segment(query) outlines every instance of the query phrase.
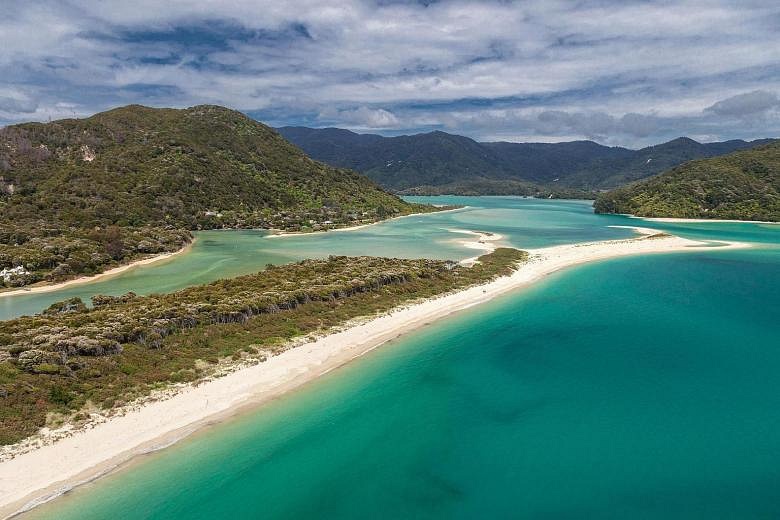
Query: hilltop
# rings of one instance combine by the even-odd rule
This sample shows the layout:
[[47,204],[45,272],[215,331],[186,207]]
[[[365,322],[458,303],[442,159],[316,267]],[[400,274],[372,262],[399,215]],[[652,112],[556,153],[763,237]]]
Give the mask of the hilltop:
[[185,109],[161,109],[130,105],[82,119],[69,119],[46,123],[29,123],[0,128],[0,268],[23,266],[28,274],[12,277],[11,285],[22,285],[45,277],[56,278],[91,272],[138,255],[176,250],[191,237],[188,230],[243,227],[306,230],[371,221],[421,210],[384,191],[364,176],[347,169],[331,167],[311,159],[272,129],[238,112],[217,106],[204,105]]
[[595,203],[595,210],[600,213],[624,213],[647,217],[703,218],[771,221],[780,221],[780,140],[766,145],[713,158],[692,161],[672,169],[651,179],[630,185],[599,195]]

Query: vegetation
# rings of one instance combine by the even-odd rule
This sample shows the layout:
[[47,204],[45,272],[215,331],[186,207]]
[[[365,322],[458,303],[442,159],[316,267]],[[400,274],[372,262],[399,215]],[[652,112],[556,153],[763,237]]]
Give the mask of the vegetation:
[[547,187],[526,182],[525,181],[481,179],[476,179],[435,186],[426,185],[402,190],[398,194],[405,195],[450,195],[473,196],[489,195],[504,196],[520,196],[540,198],[565,199],[593,199],[597,195],[593,192],[574,188],[558,187]]
[[183,110],[149,108],[133,105],[101,113],[83,120],[69,119],[45,124],[31,123],[0,128],[0,269],[20,266],[30,272],[8,281],[12,285],[97,271],[113,264],[147,254],[178,249],[191,238],[186,230],[246,227],[304,231],[362,223],[433,208],[411,205],[384,191],[356,172],[328,166],[310,159],[272,129],[237,112],[216,106],[198,106]]
[[34,433],[56,414],[77,418],[93,405],[109,410],[170,383],[197,380],[211,374],[210,368],[226,360],[260,361],[289,347],[290,339],[324,331],[354,318],[388,310],[399,304],[480,283],[511,272],[526,256],[526,252],[502,248],[480,258],[480,262],[469,268],[450,261],[336,257],[325,260],[310,260],[269,268],[259,273],[188,288],[171,294],[140,296],[130,293],[121,297],[95,296],[91,310],[78,298],[55,304],[41,314],[0,322],[0,444],[10,444]]
[[352,168],[364,173],[381,185],[400,193],[435,194],[525,195],[582,198],[594,196],[594,191],[618,186],[654,175],[690,160],[721,155],[768,142],[764,140],[749,142],[738,140],[716,143],[699,143],[689,138],[679,138],[669,142],[637,150],[603,146],[591,141],[578,141],[559,143],[515,143],[503,142],[481,143],[465,137],[441,132],[433,132],[408,136],[385,137],[332,128],[316,129],[301,127],[286,127],[278,129],[282,134],[313,157],[335,166]]
[[780,140],[770,144],[720,157],[694,161],[682,165],[649,180],[601,194],[596,200],[595,210],[600,213],[625,213],[648,217],[706,218],[773,221],[780,221]]
[[170,227],[166,228],[145,227],[139,228],[121,228],[115,225],[88,229],[76,227],[65,229],[42,222],[34,228],[23,223],[11,222],[0,226],[0,267],[22,266],[21,273],[7,276],[7,280],[0,278],[0,286],[18,287],[45,280],[54,281],[63,280],[79,274],[89,275],[101,272],[106,268],[148,255],[176,251],[192,240],[189,231]]

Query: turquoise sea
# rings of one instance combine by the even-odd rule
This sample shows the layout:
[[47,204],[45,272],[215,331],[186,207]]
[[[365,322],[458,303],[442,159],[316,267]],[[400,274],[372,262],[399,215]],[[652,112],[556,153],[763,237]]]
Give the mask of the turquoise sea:
[[[436,203],[459,201],[472,206],[460,212],[404,219],[349,233],[275,239],[244,233],[218,235],[247,249],[253,241],[261,264],[312,254],[391,254],[395,256],[473,256],[452,242],[451,227],[501,232],[513,246],[528,247],[629,236],[630,232],[607,225],[644,225],[698,238],[755,241],[755,249],[630,257],[580,266],[550,276],[541,283],[436,323],[387,345],[269,405],[222,424],[215,425],[170,448],[144,457],[128,468],[77,489],[27,515],[46,519],[385,518],[772,518],[780,517],[780,311],[780,227],[751,224],[652,224],[621,216],[593,216],[587,203],[500,198],[433,198]],[[175,270],[177,265],[207,279],[188,257],[208,253],[203,239],[192,253],[166,264],[128,272],[149,290],[163,290],[144,277],[166,269],[174,284],[185,284],[186,274]],[[237,267],[250,253],[224,253],[225,264]],[[121,276],[100,284],[126,283]]]

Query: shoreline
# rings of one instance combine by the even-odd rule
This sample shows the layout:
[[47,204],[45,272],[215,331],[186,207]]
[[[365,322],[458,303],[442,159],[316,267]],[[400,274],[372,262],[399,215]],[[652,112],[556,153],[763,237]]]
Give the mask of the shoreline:
[[764,224],[771,224],[780,225],[780,222],[766,221],[743,220],[733,219],[717,219],[695,218],[660,217],[644,217],[628,214],[623,215],[630,218],[643,220],[651,222],[670,223],[741,223]]
[[223,376],[199,384],[177,387],[165,398],[135,408],[85,429],[70,433],[56,442],[38,447],[0,463],[0,518],[10,516],[50,500],[77,486],[124,466],[140,455],[166,447],[206,426],[255,408],[347,363],[391,340],[434,321],[488,301],[500,295],[526,287],[557,271],[580,264],[632,255],[731,249],[751,246],[745,243],[720,241],[720,247],[707,242],[685,239],[645,228],[633,228],[643,236],[634,238],[529,249],[529,259],[512,274],[481,285],[399,307],[383,315],[368,317],[345,324],[342,329],[307,342],[309,338],[301,339],[297,345],[261,363],[245,366]]
[[267,235],[267,238],[279,238],[293,236],[306,236],[337,232],[345,232],[358,230],[399,219],[411,217],[415,216],[430,215],[463,210],[469,208],[469,205],[460,207],[437,211],[412,213],[393,217],[369,223],[361,224],[356,225],[308,232],[292,231],[280,231]]
[[492,252],[499,247],[498,243],[505,237],[500,234],[490,232],[474,231],[462,229],[448,229],[449,232],[461,234],[465,234],[475,237],[471,240],[463,239],[454,241],[464,248],[478,250],[482,253],[479,255],[461,260],[459,263],[466,266],[470,266],[477,262],[480,255]]
[[193,239],[177,251],[159,254],[118,266],[97,274],[89,276],[84,276],[56,283],[48,283],[44,285],[31,286],[27,288],[19,288],[4,292],[0,292],[0,298],[4,297],[51,292],[56,291],[74,285],[78,285],[90,283],[103,279],[115,276],[136,267],[150,264],[160,262],[189,251],[197,239]]

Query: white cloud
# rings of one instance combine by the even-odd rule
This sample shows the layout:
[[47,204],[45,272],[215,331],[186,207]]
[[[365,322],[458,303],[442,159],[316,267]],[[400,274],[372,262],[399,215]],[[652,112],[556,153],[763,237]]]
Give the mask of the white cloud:
[[[780,133],[774,101],[780,88],[780,6],[760,1],[708,1],[650,2],[531,0],[522,3],[449,1],[424,6],[413,3],[381,5],[365,0],[271,2],[252,0],[176,0],[168,2],[153,0],[6,0],[5,16],[0,21],[0,87],[20,94],[0,99],[0,123],[59,115],[63,103],[71,103],[79,116],[127,102],[180,106],[209,102],[263,114],[277,123],[319,122],[356,128],[415,129],[438,125],[473,135],[529,135],[549,139],[561,134],[616,140],[628,144],[676,133],[738,137],[747,132]],[[761,114],[763,127],[746,123],[746,114]]]
[[396,128],[399,124],[398,118],[392,113],[384,109],[374,109],[364,106],[355,109],[335,111],[331,110],[327,110],[320,113],[320,119],[337,121],[353,129],[365,128],[374,129],[387,129]]
[[705,110],[718,115],[741,117],[748,117],[766,113],[769,110],[780,106],[780,99],[776,93],[762,90],[754,91],[733,96],[717,102]]

